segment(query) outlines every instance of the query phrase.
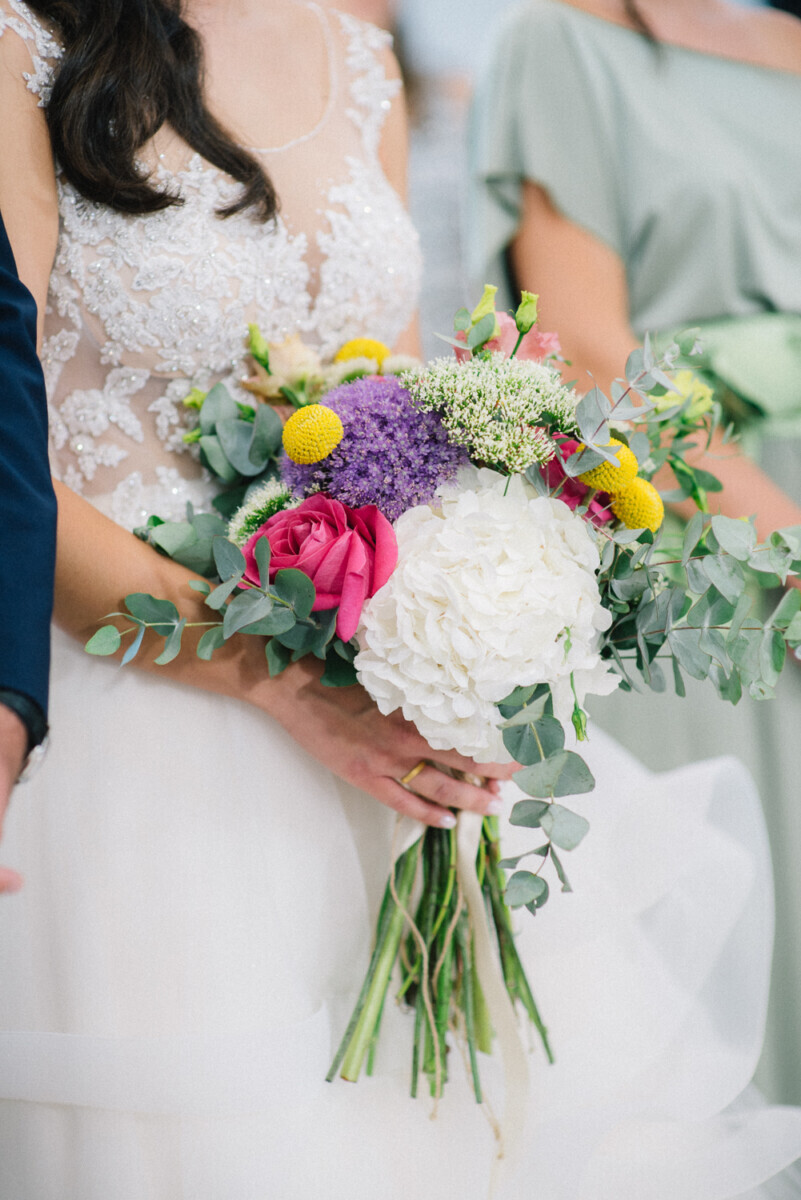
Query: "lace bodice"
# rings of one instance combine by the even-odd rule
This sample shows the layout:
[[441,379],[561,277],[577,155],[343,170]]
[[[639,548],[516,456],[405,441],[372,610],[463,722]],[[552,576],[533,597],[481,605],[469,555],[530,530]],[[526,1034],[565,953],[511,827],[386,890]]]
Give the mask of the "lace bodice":
[[[257,322],[268,340],[280,340],[296,332],[328,357],[349,337],[372,336],[392,345],[411,319],[419,286],[420,260],[416,234],[377,157],[381,130],[400,84],[385,74],[383,54],[388,35],[345,14],[330,13],[311,3],[325,37],[329,73],[327,106],[316,126],[282,147],[257,151],[275,184],[281,203],[276,221],[259,225],[248,212],[220,220],[215,211],[238,193],[239,186],[171,136],[154,142],[152,168],[157,179],[179,189],[185,204],[152,215],[132,217],[84,199],[63,179],[58,182],[61,228],[46,317],[43,359],[48,388],[54,472],[120,523],[132,527],[153,511],[166,518],[182,517],[187,499],[206,507],[214,489],[182,436],[192,418],[181,402],[190,389],[223,381],[245,401],[237,382],[246,374],[245,343],[248,322]],[[24,40],[32,62],[24,84],[44,104],[60,52],[59,44],[21,0],[0,0],[0,36],[10,32]]]

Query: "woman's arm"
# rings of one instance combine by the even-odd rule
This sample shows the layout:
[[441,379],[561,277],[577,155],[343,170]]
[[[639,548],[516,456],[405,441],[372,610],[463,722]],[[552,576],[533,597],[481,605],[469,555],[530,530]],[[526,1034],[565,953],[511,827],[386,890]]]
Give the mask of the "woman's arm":
[[[628,321],[629,305],[625,269],[620,257],[603,242],[559,213],[543,188],[535,183],[525,182],[520,227],[510,250],[517,286],[541,293],[540,313],[543,328],[558,330],[565,357],[572,363],[564,372],[583,391],[594,382],[607,393],[613,379],[620,376],[629,353],[639,342]],[[762,540],[777,528],[801,523],[801,509],[735,444],[724,444],[720,435],[706,454],[700,450],[694,462],[716,475],[723,483],[723,491],[709,497],[710,504],[723,514],[738,518],[755,514],[758,535]],[[675,485],[669,480],[663,481],[666,488]]]

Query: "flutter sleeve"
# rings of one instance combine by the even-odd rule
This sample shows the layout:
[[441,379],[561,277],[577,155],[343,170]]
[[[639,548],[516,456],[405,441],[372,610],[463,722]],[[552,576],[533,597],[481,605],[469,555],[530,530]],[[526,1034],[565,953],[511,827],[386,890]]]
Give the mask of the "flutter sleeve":
[[[512,12],[502,25],[488,71],[477,89],[471,120],[471,160],[467,239],[470,275],[476,288],[487,281],[508,289],[504,254],[519,225],[523,182],[527,180],[543,186],[557,210],[622,255],[624,238],[619,138],[616,117],[614,74],[575,22],[578,15],[566,5],[545,0],[533,0]],[[507,292],[504,303],[512,302]]]

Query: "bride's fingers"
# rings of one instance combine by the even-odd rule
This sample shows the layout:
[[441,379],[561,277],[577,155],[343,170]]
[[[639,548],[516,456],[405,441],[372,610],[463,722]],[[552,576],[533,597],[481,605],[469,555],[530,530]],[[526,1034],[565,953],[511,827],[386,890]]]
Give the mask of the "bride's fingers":
[[400,814],[411,818],[427,825],[448,829],[454,828],[456,817],[447,809],[426,800],[408,790],[396,780],[386,778],[380,788],[376,789],[374,793],[377,799]]
[[494,793],[486,788],[445,773],[431,765],[427,764],[419,769],[415,769],[406,776],[399,777],[398,782],[408,790],[424,800],[431,801],[442,808],[448,809],[455,808],[479,813],[483,815],[492,815],[501,811],[502,803]]

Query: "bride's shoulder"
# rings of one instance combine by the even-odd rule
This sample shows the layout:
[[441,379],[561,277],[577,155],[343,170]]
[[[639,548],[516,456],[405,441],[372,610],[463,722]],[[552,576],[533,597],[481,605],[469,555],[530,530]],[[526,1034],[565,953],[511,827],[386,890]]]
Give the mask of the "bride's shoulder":
[[54,66],[62,54],[62,46],[51,26],[29,5],[20,0],[0,0],[0,58],[11,75],[23,77],[30,92],[44,100],[52,81]]

